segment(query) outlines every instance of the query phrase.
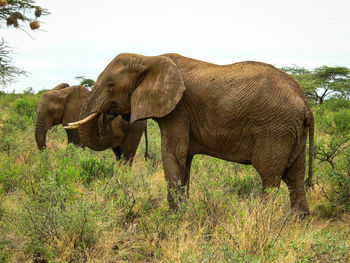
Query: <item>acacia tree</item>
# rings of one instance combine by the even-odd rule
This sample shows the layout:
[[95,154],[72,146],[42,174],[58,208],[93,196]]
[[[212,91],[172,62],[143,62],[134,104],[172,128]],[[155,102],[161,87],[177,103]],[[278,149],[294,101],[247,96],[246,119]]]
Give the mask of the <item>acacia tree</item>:
[[90,89],[91,90],[95,83],[95,81],[91,79],[89,79],[84,76],[77,76],[76,79],[80,80],[80,84],[79,85],[83,86]]
[[[20,29],[24,31],[28,28],[32,30],[38,29],[40,25],[37,19],[43,15],[48,14],[47,10],[35,5],[35,0],[0,0],[0,28],[6,27],[12,27],[16,29]],[[2,37],[0,40],[0,85],[4,86],[10,82],[13,81],[16,76],[23,74],[26,72],[14,66],[13,61],[11,56],[12,50],[7,44]]]
[[340,98],[349,99],[350,87],[350,69],[343,67],[334,67],[322,66],[314,70],[314,75],[318,86],[317,91],[318,91],[317,96],[318,101],[321,105],[323,103],[324,99],[332,95]]
[[322,104],[325,99],[333,96],[334,97],[350,100],[350,69],[343,67],[332,67],[324,66],[309,70],[302,67],[294,66],[290,67],[284,67],[280,69],[284,71],[293,76],[293,77],[299,84],[303,90],[310,100],[312,100],[315,104],[318,103]]

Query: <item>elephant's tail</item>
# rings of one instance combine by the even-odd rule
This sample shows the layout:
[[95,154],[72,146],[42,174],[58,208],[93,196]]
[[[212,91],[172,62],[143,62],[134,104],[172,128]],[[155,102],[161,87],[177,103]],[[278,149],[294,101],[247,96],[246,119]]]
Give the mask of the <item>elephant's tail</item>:
[[312,166],[313,162],[314,144],[314,118],[311,112],[311,118],[310,116],[308,125],[309,129],[309,174],[306,183],[307,187],[311,187],[312,185]]
[[145,131],[144,129],[145,139],[145,152],[144,157],[147,162],[148,157],[149,159],[148,150],[148,139],[147,126],[147,122],[146,120]]

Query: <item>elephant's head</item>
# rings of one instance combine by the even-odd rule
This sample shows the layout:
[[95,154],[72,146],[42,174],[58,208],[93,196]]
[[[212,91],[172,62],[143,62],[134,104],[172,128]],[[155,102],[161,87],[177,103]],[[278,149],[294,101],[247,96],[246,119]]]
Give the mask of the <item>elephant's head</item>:
[[59,90],[63,89],[70,86],[68,85],[70,84],[64,83],[60,83],[62,84],[59,84],[52,89],[53,90]]
[[69,87],[69,84],[63,83],[48,91],[43,94],[38,104],[37,109],[37,118],[35,130],[35,137],[38,149],[42,149],[46,147],[46,134],[49,129],[53,126],[60,124],[66,125],[70,122],[78,120],[81,107],[84,101],[89,94],[89,90],[83,87],[79,86],[73,86]]
[[158,56],[150,57],[133,54],[120,54],[112,60],[98,78],[92,91],[82,108],[80,118],[90,120],[79,123],[79,133],[83,142],[89,147],[95,150],[103,145],[105,138],[111,132],[105,127],[110,126],[106,117],[103,135],[98,128],[98,120],[97,116],[101,114],[114,116],[122,115],[123,119],[129,119],[131,123],[138,120],[154,117],[159,118],[168,115],[176,106],[182,97],[185,87],[182,76],[174,61],[165,56]]

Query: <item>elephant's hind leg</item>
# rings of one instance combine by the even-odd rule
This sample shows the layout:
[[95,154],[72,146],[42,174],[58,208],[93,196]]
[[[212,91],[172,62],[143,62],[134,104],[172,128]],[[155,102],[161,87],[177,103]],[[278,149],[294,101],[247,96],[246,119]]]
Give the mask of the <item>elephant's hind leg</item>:
[[258,172],[262,180],[262,184],[264,192],[267,188],[278,187],[280,186],[281,179],[283,175],[287,165],[290,154],[288,143],[282,138],[261,138],[256,144],[253,151],[252,156],[252,164]]
[[295,211],[299,211],[309,215],[309,209],[306,198],[306,193],[304,184],[305,172],[305,146],[304,148],[296,159],[291,166],[287,168],[282,177],[283,181],[287,184],[290,194],[291,209]]

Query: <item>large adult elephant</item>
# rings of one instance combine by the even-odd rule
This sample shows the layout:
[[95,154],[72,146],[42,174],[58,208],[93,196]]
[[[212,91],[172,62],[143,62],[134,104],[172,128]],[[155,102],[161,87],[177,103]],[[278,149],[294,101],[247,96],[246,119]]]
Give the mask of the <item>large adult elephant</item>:
[[102,144],[104,139],[98,131],[97,118],[102,112],[112,115],[121,114],[125,119],[130,118],[131,123],[141,119],[153,118],[158,122],[161,133],[161,146],[164,171],[168,186],[168,200],[171,208],[176,209],[177,203],[173,193],[188,196],[191,163],[194,154],[204,154],[243,164],[252,164],[261,176],[263,188],[279,187],[282,178],[290,190],[291,209],[309,214],[304,185],[305,169],[305,151],[308,132],[310,141],[309,162],[309,183],[311,183],[314,124],[313,115],[305,95],[296,82],[287,74],[268,64],[248,61],[227,65],[217,65],[189,58],[176,54],[166,54],[158,56],[145,56],[134,54],[120,54],[112,60],[98,78],[95,88],[89,96],[82,108],[80,119],[86,118],[80,124],[79,129],[83,142],[94,136]]
[[[71,122],[79,120],[80,111],[83,104],[90,92],[88,89],[82,86],[70,86],[65,83],[61,83],[51,90],[44,93],[39,101],[37,109],[37,118],[35,132],[35,136],[38,149],[41,150],[46,147],[46,136],[47,132],[51,127],[59,124],[66,125]],[[123,156],[126,162],[132,163],[133,158],[135,154],[144,130],[146,133],[146,121],[141,121],[131,124],[120,117],[111,122],[111,128],[113,133],[113,137],[109,143],[98,150],[104,150],[108,148],[112,148],[118,160]],[[68,143],[72,143],[78,146],[85,146],[81,140],[78,130],[74,129],[67,129]],[[101,118],[100,123],[104,122]]]

